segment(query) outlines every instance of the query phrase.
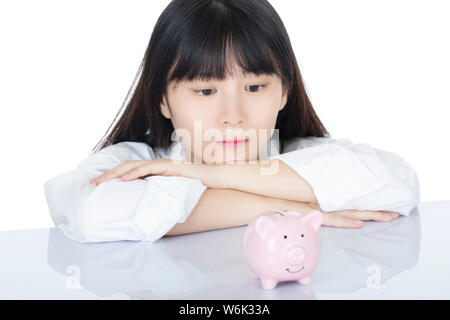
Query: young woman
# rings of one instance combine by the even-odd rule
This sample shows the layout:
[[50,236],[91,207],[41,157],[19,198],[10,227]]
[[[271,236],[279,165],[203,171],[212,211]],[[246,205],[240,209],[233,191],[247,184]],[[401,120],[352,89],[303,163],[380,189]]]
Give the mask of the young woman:
[[271,209],[293,210],[302,213],[317,209],[324,211],[323,225],[338,227],[361,227],[364,220],[388,221],[409,213],[419,202],[419,185],[416,173],[408,163],[393,153],[376,149],[366,144],[355,144],[345,139],[332,139],[315,112],[305,90],[300,71],[288,36],[280,17],[266,0],[173,0],[157,21],[140,68],[139,78],[124,111],[98,149],[73,170],[51,179],[44,184],[52,220],[68,237],[85,242],[128,240],[156,241],[165,235],[176,235],[246,225],[261,212]]

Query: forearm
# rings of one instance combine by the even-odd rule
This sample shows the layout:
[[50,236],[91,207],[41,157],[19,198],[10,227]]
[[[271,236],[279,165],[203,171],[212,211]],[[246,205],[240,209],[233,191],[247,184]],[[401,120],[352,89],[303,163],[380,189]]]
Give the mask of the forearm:
[[259,214],[267,210],[279,209],[282,210],[293,210],[301,213],[305,213],[312,210],[306,203],[292,201],[281,199],[262,196],[237,190],[227,189],[212,189],[208,188],[204,192],[190,215],[185,222],[176,224],[166,235],[169,236],[193,233],[205,231],[235,227],[246,225],[252,221]]
[[301,202],[314,203],[318,203],[312,188],[306,180],[305,180],[281,160],[275,159],[270,161],[270,164],[262,164],[260,161],[254,164],[221,165],[220,170],[226,185],[224,187],[247,192],[269,197]]

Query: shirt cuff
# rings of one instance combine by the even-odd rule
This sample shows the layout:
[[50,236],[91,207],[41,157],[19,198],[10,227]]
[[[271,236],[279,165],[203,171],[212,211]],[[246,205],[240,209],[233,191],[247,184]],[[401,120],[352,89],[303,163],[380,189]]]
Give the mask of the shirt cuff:
[[334,211],[343,210],[347,202],[366,185],[372,181],[375,177],[371,170],[361,161],[357,155],[347,148],[338,144],[334,145],[327,144],[293,151],[275,156],[272,159],[278,159],[282,161],[309,183],[313,190],[319,205],[323,211]]
[[[194,209],[202,194],[207,188],[198,179],[170,176],[152,176],[142,179],[124,182],[119,179],[113,179],[96,186],[78,181],[86,195],[76,197],[78,201],[76,206],[68,206],[68,211],[62,216],[57,216],[53,218],[56,226],[60,228],[66,236],[79,242],[101,242],[122,241],[126,240],[155,242],[166,234],[178,223],[183,223]],[[64,213],[55,207],[52,212],[60,214]],[[50,192],[49,197],[54,194]]]
[[[203,193],[207,188],[200,180],[185,177],[163,176],[153,176],[146,178],[148,182],[144,197],[137,207],[133,220],[140,227],[144,234],[142,240],[153,242],[161,238],[173,228],[178,223],[184,223],[191,213],[200,199]],[[178,187],[173,188],[174,184]]]

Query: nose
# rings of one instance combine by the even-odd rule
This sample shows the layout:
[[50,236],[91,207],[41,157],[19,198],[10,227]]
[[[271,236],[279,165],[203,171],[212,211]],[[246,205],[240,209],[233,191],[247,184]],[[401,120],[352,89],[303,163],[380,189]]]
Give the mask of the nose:
[[242,115],[237,111],[229,111],[231,112],[227,112],[226,115],[222,116],[220,122],[222,126],[229,126],[233,128],[237,126],[242,125],[244,121]]
[[235,101],[231,101],[229,100],[221,106],[221,113],[219,117],[219,123],[223,126],[231,127],[233,128],[241,126],[242,124],[246,122],[246,118],[244,113],[242,102],[238,99]]
[[303,263],[306,259],[306,252],[303,247],[299,246],[291,246],[286,252],[286,259],[287,263],[294,266]]

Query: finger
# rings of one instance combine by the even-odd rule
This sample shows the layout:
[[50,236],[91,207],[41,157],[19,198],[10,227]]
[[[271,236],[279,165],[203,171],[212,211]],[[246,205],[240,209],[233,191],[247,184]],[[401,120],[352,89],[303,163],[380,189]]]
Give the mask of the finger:
[[350,218],[365,220],[371,220],[381,222],[387,222],[392,220],[392,216],[390,214],[378,211],[373,211],[355,210],[357,211],[347,213],[349,214],[346,215]]
[[324,213],[323,218],[322,224],[326,226],[338,227],[349,228],[359,228],[363,226],[363,221],[344,217],[343,216],[335,215],[331,213]]
[[398,212],[388,211],[381,210],[379,211],[368,211],[371,212],[378,212],[378,214],[381,214],[386,217],[390,217],[390,220],[387,219],[387,221],[390,221],[395,219],[399,217],[399,213]]
[[398,218],[400,215],[400,213],[399,212],[389,211],[382,211],[389,214],[394,218],[392,219],[394,219]]
[[146,165],[141,165],[130,170],[125,174],[127,175],[122,176],[122,180],[126,181],[136,179],[140,177],[157,174],[158,175],[164,175],[165,171],[163,165],[161,165],[157,162],[151,162],[149,163],[144,164]]
[[107,181],[111,179],[117,178],[121,176],[130,170],[139,165],[139,163],[135,161],[125,161],[119,165],[105,172],[99,176],[91,180],[90,183],[95,183],[99,184]]
[[344,210],[342,211],[335,211],[330,213],[340,216],[343,216],[348,218],[362,220],[372,220],[380,222],[385,222],[393,220],[393,216],[389,213],[384,212],[380,211],[375,211],[353,210]]

